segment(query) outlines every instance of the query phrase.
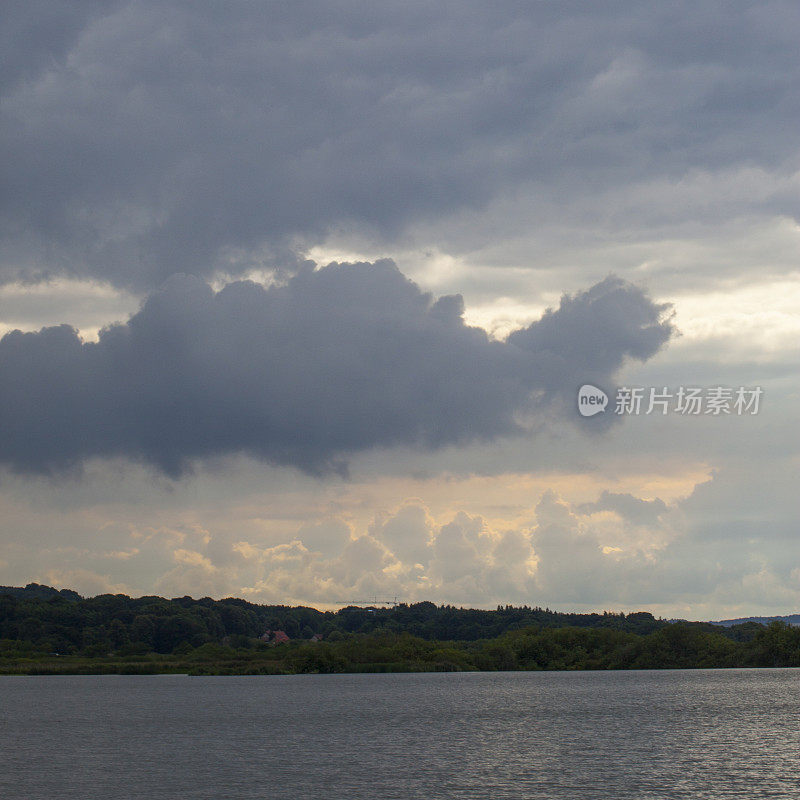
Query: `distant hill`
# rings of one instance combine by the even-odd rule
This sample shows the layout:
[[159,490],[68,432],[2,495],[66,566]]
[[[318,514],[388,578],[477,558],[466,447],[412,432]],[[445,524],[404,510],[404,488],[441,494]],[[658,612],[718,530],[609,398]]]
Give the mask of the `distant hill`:
[[792,614],[781,616],[757,616],[715,621],[711,621],[710,624],[726,627],[730,627],[747,623],[754,622],[762,625],[766,625],[774,621],[780,621],[793,626],[800,626],[800,614]]
[[79,601],[83,599],[81,595],[74,591],[66,589],[58,590],[52,587],[35,583],[30,583],[23,587],[0,586],[0,595],[10,595],[18,598],[29,599],[49,599],[53,597],[60,597],[72,601]]

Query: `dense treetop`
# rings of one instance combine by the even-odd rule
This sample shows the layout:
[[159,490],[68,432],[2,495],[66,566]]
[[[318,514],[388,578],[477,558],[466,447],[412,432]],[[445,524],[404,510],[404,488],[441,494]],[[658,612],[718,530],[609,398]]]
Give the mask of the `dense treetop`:
[[72,591],[31,584],[24,588],[0,586],[0,672],[129,671],[181,671],[215,673],[262,673],[455,669],[590,669],[752,666],[800,666],[800,629],[776,621],[767,626],[753,622],[725,627],[704,623],[674,622],[658,619],[648,612],[574,614],[533,607],[500,606],[495,610],[468,609],[425,602],[383,608],[350,606],[334,612],[304,607],[258,605],[239,599],[132,597],[116,593],[84,598]]

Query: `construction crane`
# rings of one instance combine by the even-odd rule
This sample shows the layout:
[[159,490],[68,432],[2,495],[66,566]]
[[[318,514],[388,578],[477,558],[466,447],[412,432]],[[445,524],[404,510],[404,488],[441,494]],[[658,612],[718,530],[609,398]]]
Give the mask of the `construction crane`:
[[400,604],[396,596],[391,600],[379,600],[376,598],[365,600],[358,600],[336,601],[335,602],[344,606],[355,606],[359,605],[376,606],[381,605],[395,607]]

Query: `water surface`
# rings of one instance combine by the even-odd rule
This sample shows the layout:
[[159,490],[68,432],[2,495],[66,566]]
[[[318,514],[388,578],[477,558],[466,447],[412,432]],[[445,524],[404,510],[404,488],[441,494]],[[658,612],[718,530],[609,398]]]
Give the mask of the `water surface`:
[[343,800],[424,799],[635,800],[693,798],[800,798],[800,669],[602,672],[478,673],[256,677],[121,676],[0,677],[0,797],[10,800],[64,799],[214,800],[339,798]]

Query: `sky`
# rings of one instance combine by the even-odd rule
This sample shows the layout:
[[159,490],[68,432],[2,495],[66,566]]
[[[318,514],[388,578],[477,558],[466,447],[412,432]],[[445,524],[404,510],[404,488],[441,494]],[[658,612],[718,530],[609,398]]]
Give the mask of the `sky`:
[[[800,611],[800,435],[796,419],[800,396],[800,107],[800,8],[794,2],[359,2],[13,2],[0,15],[0,584],[44,583],[81,592],[208,596],[328,608],[366,599],[433,602],[487,608],[509,603],[569,610],[649,610],[666,618],[709,619]],[[608,405],[589,417],[578,412],[579,387],[603,391]],[[687,388],[698,390],[699,414],[679,403]],[[629,388],[642,392],[641,408],[624,403]]]

